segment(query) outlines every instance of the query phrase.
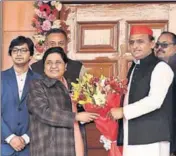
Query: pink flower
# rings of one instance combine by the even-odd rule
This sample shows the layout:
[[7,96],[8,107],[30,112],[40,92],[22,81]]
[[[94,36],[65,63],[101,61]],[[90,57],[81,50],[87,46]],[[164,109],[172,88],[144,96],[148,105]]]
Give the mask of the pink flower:
[[50,14],[47,19],[50,21],[52,21],[56,20],[56,17],[52,14]]
[[41,14],[42,16],[42,18],[47,19],[47,14],[44,10]]
[[51,26],[51,22],[49,20],[45,20],[43,23],[42,28],[42,30],[46,31],[50,30]]
[[38,9],[34,9],[34,10],[37,16],[38,15],[41,19],[43,17],[42,14],[42,12]]
[[57,17],[59,12],[58,11],[57,9],[54,9],[51,11],[54,16]]
[[44,49],[44,45],[40,45],[38,42],[35,46],[36,49],[39,53],[43,53]]
[[40,21],[39,23],[38,19],[34,18],[33,17],[32,22],[34,25],[34,27],[39,28],[40,26]]
[[38,1],[37,3],[39,7],[42,5],[42,1]]
[[42,33],[44,31],[40,28],[42,27],[38,27],[36,31],[38,32],[36,33]]

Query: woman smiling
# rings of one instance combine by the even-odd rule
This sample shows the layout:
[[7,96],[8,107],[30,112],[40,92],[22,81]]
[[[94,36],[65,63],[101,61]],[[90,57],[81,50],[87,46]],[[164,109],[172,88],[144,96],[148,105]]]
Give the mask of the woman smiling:
[[84,112],[76,113],[76,107],[72,104],[71,99],[69,94],[68,85],[69,85],[63,75],[66,69],[68,59],[62,48],[58,47],[54,47],[47,50],[43,56],[44,72],[42,79],[38,80],[32,82],[30,86],[30,90],[28,98],[28,107],[30,114],[30,126],[31,136],[30,151],[32,156],[84,156],[84,150],[83,142],[80,131],[78,121],[89,122],[97,118],[99,114]]

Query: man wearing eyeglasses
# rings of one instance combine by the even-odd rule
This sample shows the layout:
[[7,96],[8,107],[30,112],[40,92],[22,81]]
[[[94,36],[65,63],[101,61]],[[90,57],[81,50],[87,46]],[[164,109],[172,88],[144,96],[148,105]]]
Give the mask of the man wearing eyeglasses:
[[129,46],[131,53],[135,59],[132,64],[129,70],[128,75],[128,90],[124,98],[123,103],[123,107],[117,108],[113,108],[109,113],[109,117],[113,118],[118,120],[123,118],[120,123],[123,121],[123,124],[120,124],[118,141],[123,141],[123,156],[170,156],[170,138],[171,136],[170,131],[170,127],[172,115],[172,83],[174,75],[172,70],[169,65],[164,62],[159,60],[153,53],[153,49],[155,45],[153,35],[153,31],[148,27],[144,25],[135,25],[131,27],[129,41]]
[[[162,32],[157,41],[155,47],[155,55],[162,60],[168,63],[174,72],[175,75],[176,73],[176,35],[174,33],[170,32]],[[176,91],[176,76],[174,77],[173,86],[173,95],[174,93],[173,102],[173,131],[171,141],[171,149],[172,156],[176,155],[176,97],[175,99]]]
[[23,36],[19,36],[12,40],[10,44],[8,52],[12,59],[13,63],[13,67],[1,72],[2,87],[1,90],[1,156],[29,156],[29,145],[30,141],[29,132],[29,117],[28,110],[26,105],[26,101],[28,90],[28,86],[30,81],[40,78],[39,74],[32,72],[29,68],[29,62],[31,59],[34,52],[34,45],[31,39]]

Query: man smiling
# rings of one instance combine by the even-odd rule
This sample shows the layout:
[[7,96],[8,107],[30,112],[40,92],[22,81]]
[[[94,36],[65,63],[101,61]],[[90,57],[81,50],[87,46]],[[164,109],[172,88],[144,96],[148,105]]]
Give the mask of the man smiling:
[[153,31],[149,27],[142,25],[136,25],[131,28],[129,41],[129,45],[131,53],[135,59],[128,73],[128,91],[124,99],[123,103],[123,107],[119,108],[114,108],[110,111],[109,116],[114,119],[123,119],[123,124],[124,128],[122,129],[121,125],[119,129],[120,135],[121,136],[123,131],[125,137],[118,137],[119,138],[123,138],[124,145],[123,148],[123,156],[169,156],[170,137],[171,137],[170,131],[170,127],[172,115],[172,83],[174,75],[172,70],[165,62],[161,61],[156,57],[154,56],[153,49],[155,45],[153,35]]

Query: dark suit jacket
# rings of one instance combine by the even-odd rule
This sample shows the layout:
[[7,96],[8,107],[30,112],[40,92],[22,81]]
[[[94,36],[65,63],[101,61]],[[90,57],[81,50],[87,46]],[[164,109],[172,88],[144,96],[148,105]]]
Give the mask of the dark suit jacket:
[[[19,98],[18,91],[18,87],[15,72],[13,67],[5,71],[1,72],[1,81],[2,86],[1,91],[1,138],[1,154],[2,156],[7,155],[12,155],[15,153],[17,153],[10,145],[6,143],[5,139],[12,134],[19,135],[17,136],[21,136],[24,134],[29,134],[28,129],[29,131],[29,117],[28,110],[26,104],[26,99],[28,91],[28,88],[29,82],[40,77],[38,74],[34,73],[30,70],[28,71],[23,91],[21,101]],[[23,151],[19,152],[18,152],[20,156],[28,156],[29,154],[29,146],[27,145]]]
[[171,153],[174,152],[176,152],[176,54],[170,58],[168,63],[172,69],[174,73],[173,89],[173,122],[172,133],[171,148]]

